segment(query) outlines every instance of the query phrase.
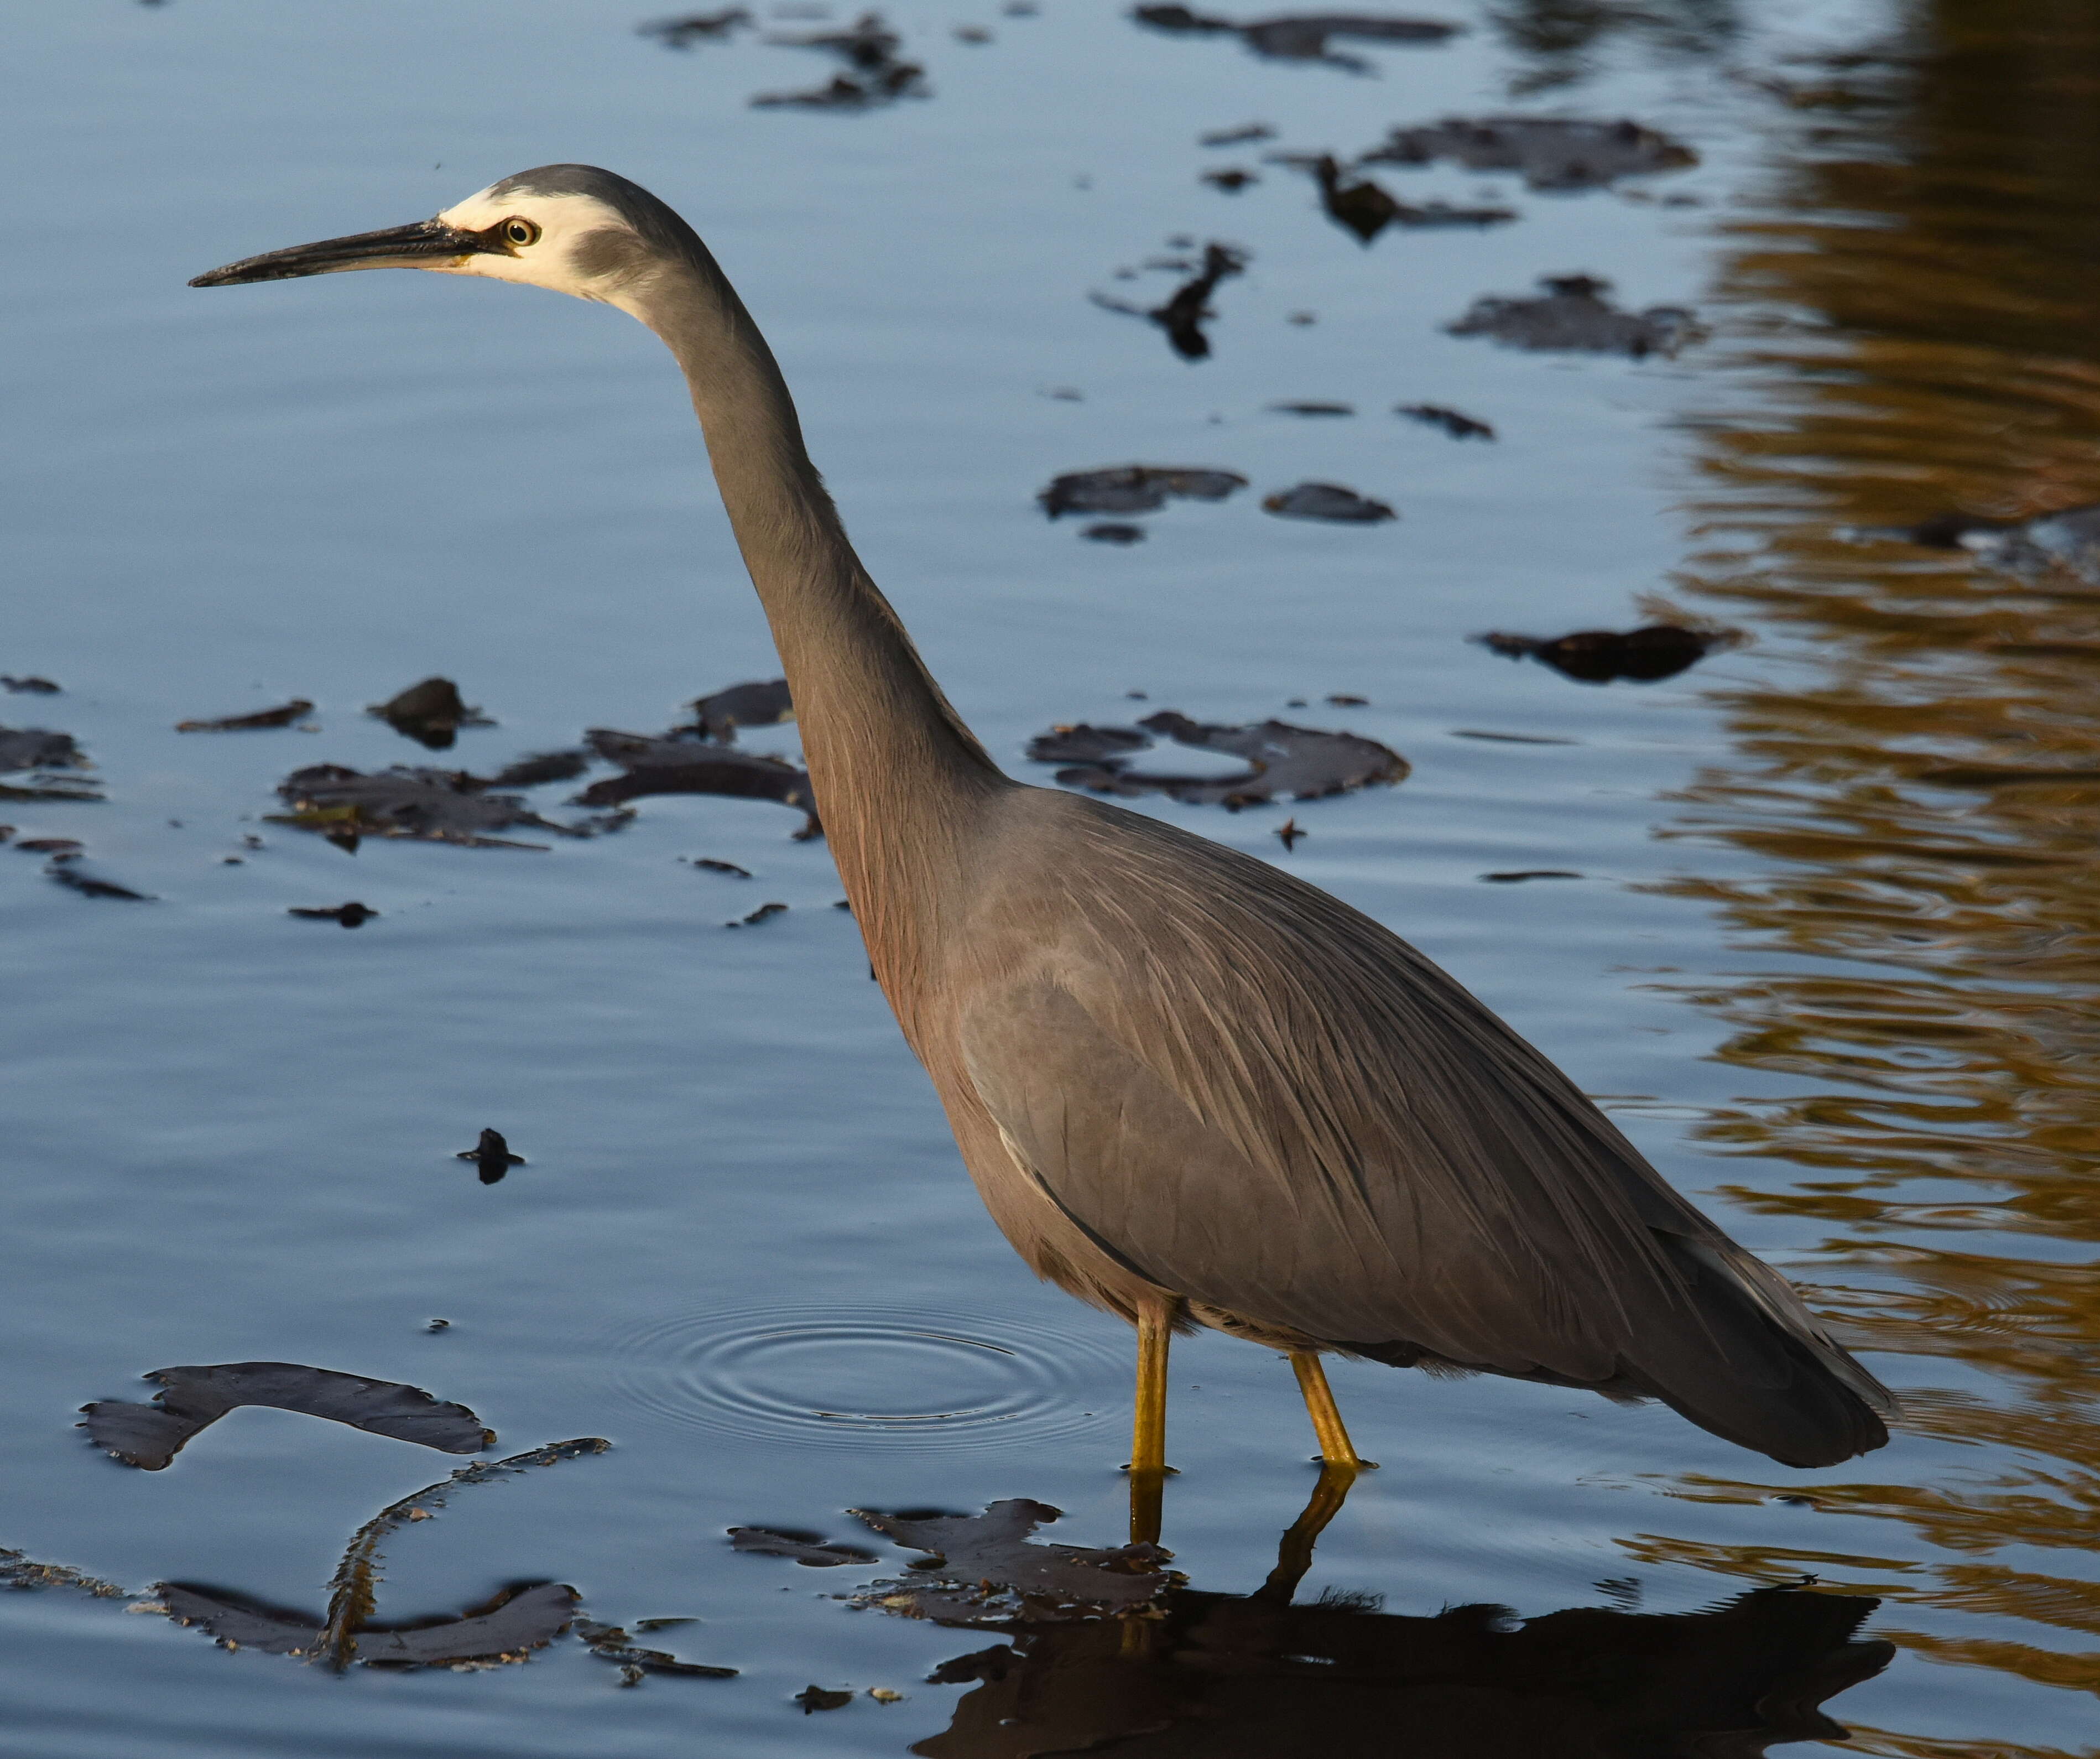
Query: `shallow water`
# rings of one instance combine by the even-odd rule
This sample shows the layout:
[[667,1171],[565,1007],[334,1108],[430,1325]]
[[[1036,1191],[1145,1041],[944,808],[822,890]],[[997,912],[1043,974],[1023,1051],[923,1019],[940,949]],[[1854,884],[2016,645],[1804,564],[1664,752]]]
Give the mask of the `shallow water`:
[[[253,250],[417,218],[523,166],[576,157],[621,169],[692,217],[771,336],[855,538],[960,709],[1015,771],[1044,727],[1151,712],[1348,728],[1406,754],[1402,786],[1249,813],[1136,803],[1286,864],[1406,933],[1598,1094],[1664,1171],[1840,1316],[1911,1413],[1887,1450],[1830,1472],[1770,1470],[1668,1414],[1515,1383],[1335,1370],[1370,1474],[1323,1537],[1297,1598],[1375,1593],[1396,1617],[1469,1604],[1689,1613],[1770,1581],[1867,1598],[1894,1662],[1829,1703],[1858,1751],[1943,1758],[2093,1751],[2095,1657],[2091,781],[1948,782],[1948,771],[2094,767],[2093,597],[2072,578],[2008,579],[1957,555],[1834,537],[1954,510],[2011,516],[2097,498],[2090,120],[2100,35],[2076,6],[1683,5],[1627,24],[1607,9],[1438,7],[1475,28],[1440,48],[1365,47],[1375,77],[1140,31],[1105,5],[894,13],[934,95],[861,116],[749,108],[748,97],[828,78],[822,56],[742,38],[668,52],[616,10],[527,3],[289,9],[182,1],[14,10],[10,95],[11,580],[0,670],[57,679],[61,696],[0,695],[0,723],[64,729],[92,755],[105,803],[0,803],[19,840],[64,836],[148,904],[82,897],[0,846],[6,1140],[0,1544],[134,1587],[179,1579],[314,1610],[351,1531],[452,1463],[428,1451],[271,1410],[236,1411],[153,1474],[90,1453],[73,1413],[164,1364],[282,1359],[408,1381],[473,1407],[511,1451],[590,1434],[611,1451],[470,1494],[389,1546],[383,1617],[454,1612],[518,1579],[573,1582],[601,1620],[695,1615],[663,1642],[742,1675],[633,1690],[572,1642],[495,1673],[327,1675],[60,1589],[0,1596],[1,1748],[33,1755],[864,1753],[1034,1752],[934,1665],[997,1639],[840,1605],[866,1574],[730,1553],[723,1529],[756,1523],[871,1544],[846,1511],[1037,1498],[1065,1511],[1050,1538],[1112,1545],[1123,1531],[1128,1334],[1030,1279],[986,1221],[867,970],[827,855],[776,805],[652,798],[620,834],[526,852],[367,840],[355,855],[264,820],[289,770],[425,759],[361,708],[441,672],[496,719],[441,758],[487,770],[601,726],[655,731],[693,696],[774,667],[676,379],[652,338],[616,313],[404,274],[192,293],[187,276]],[[1397,195],[1517,208],[1497,230],[1388,232],[1365,249],[1266,150],[1361,152],[1394,124],[1511,105],[1642,120],[1696,146],[1698,168],[1581,196],[1533,194],[1512,175],[1372,168]],[[1282,1363],[1214,1336],[1176,1347],[1166,1540],[1198,1590],[1253,1590],[1313,1483],[1303,1416]],[[1625,305],[1690,304],[1714,334],[1674,360],[1519,353],[1441,333],[1475,298],[1580,268],[1612,278]],[[1462,643],[1476,631],[1633,628],[1661,599],[1754,638],[1661,683],[1590,687]],[[1129,549],[1085,542],[1032,498],[1058,472],[1135,460],[1236,469],[1253,485],[1224,503],[1173,502]],[[1086,294],[1163,301],[1172,236],[1246,246],[1198,365]],[[1330,527],[1267,516],[1259,497],[1309,479],[1395,505],[1399,523]],[[320,731],[177,736],[174,722],[312,698]],[[451,1157],[489,1124],[529,1160],[489,1187]],[[1489,420],[1498,440],[1459,443],[1388,411],[1427,401]],[[807,1716],[790,1699],[810,1682],[906,1694]],[[382,913],[355,933],[284,913],[351,899]],[[1201,150],[1198,134],[1260,117],[1276,141]],[[1223,163],[1262,175],[1236,197],[1196,180]],[[1304,399],[1355,403],[1347,421],[1271,412]]]

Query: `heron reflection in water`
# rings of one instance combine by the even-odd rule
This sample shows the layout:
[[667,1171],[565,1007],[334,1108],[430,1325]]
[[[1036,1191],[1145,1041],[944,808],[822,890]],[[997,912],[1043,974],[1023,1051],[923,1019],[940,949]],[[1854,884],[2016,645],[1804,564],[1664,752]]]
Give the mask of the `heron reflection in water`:
[[427,221],[254,256],[196,278],[208,286],[396,266],[530,284],[620,307],[658,334],[684,370],[721,495],[788,677],[814,788],[840,872],[884,992],[942,1098],[964,1160],[995,1222],[1037,1274],[1136,1325],[1139,1353],[1132,1469],[1134,1528],[1157,1533],[1171,1336],[1209,1325],[1289,1355],[1326,1462],[1344,1476],[1361,1465],[1321,1368],[1330,1351],[1438,1372],[1485,1372],[1663,1402],[1714,1434],[1795,1466],[1827,1465],[1882,1445],[1890,1396],[1810,1315],[1790,1286],[1679,1196],[1560,1072],[1455,982],[1379,922],[1253,857],[1089,798],[1018,784],[1002,773],[946,701],[857,556],[808,453],[788,391],[758,328],[698,236],[662,201],[609,171],[560,164],[512,175]]

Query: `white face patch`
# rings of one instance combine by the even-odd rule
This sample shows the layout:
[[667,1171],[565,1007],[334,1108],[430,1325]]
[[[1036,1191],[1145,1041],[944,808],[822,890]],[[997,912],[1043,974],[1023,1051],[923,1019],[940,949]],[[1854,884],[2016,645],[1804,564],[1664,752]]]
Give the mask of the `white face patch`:
[[482,276],[545,288],[586,299],[602,301],[616,298],[616,289],[607,284],[602,273],[585,273],[573,255],[578,241],[596,232],[632,233],[628,223],[615,210],[593,197],[579,194],[513,193],[498,197],[492,185],[438,214],[439,221],[462,231],[482,232],[514,218],[528,220],[539,228],[539,237],[530,244],[511,246],[510,254],[482,253],[431,266],[439,272]]

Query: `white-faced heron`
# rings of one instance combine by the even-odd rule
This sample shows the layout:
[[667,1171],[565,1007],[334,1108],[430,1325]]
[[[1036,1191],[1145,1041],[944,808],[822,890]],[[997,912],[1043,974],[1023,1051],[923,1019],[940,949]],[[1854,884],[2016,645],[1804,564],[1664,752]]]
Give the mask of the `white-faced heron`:
[[1882,1445],[1893,1399],[1807,1311],[1790,1285],[1679,1196],[1564,1075],[1445,974],[1376,921],[1253,857],[1088,797],[1018,784],[1001,772],[950,705],[856,555],[807,451],[790,395],[761,332],[700,239],[670,207],[627,179],[592,167],[558,164],[510,176],[429,221],[254,256],[196,278],[210,286],[398,266],[528,284],[619,307],[655,331],[683,368],[721,495],[784,665],[824,825],[880,985],[942,1098],[965,1162],[997,1224],[1037,1274],[1136,1324],[1139,1345],[1133,1470],[1141,1529],[1156,1527],[1171,1333],[1207,1324],[1288,1354],[1330,1468],[1360,1465],[1320,1367],[1324,1351],[1440,1372],[1481,1372],[1664,1403],[1714,1434],[1796,1467],[1827,1465]]

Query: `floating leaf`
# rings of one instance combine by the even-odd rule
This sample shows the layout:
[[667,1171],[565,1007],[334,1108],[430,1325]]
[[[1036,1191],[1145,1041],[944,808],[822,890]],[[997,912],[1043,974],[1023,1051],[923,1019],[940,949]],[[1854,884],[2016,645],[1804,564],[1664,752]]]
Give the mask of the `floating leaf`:
[[902,40],[888,27],[879,12],[864,13],[849,29],[770,36],[765,41],[774,45],[814,48],[835,54],[847,62],[849,71],[835,77],[827,86],[801,91],[761,95],[750,100],[754,107],[794,107],[862,110],[884,105],[905,97],[921,98],[929,95],[923,67],[898,57]]
[[1645,683],[1671,677],[1689,668],[1711,651],[1735,645],[1743,639],[1737,631],[1655,625],[1623,633],[1604,630],[1578,631],[1552,640],[1493,631],[1472,639],[1496,653],[1511,658],[1531,657],[1578,682],[1600,684],[1619,679]]
[[1451,117],[1432,124],[1394,127],[1385,143],[1362,155],[1362,161],[1420,166],[1445,159],[1476,171],[1518,170],[1533,190],[1564,192],[1604,187],[1622,177],[1652,175],[1696,165],[1697,153],[1661,133],[1627,119],[1609,122],[1526,116],[1507,116],[1475,119]]
[[527,754],[501,769],[496,776],[476,785],[486,789],[527,788],[573,779],[586,772],[593,760],[593,754],[585,749],[566,749],[554,752]]
[[812,1683],[791,1700],[801,1707],[805,1715],[817,1712],[838,1709],[851,1703],[854,1695],[851,1690],[829,1690]]
[[288,909],[287,914],[302,919],[333,921],[347,929],[355,929],[382,914],[360,902],[351,901],[338,906],[325,908],[308,908],[293,907]]
[[1237,34],[1253,52],[1268,58],[1320,61],[1352,72],[1368,72],[1370,64],[1361,58],[1333,52],[1329,46],[1331,39],[1424,45],[1441,43],[1463,28],[1445,21],[1397,16],[1347,14],[1284,15],[1244,23],[1195,12],[1184,4],[1138,5],[1132,15],[1140,24],[1171,34]]
[[472,1453],[493,1443],[495,1437],[465,1405],[442,1402],[412,1386],[288,1363],[252,1362],[163,1368],[142,1377],[162,1386],[152,1403],[100,1400],[82,1408],[88,1420],[83,1424],[94,1443],[123,1461],[148,1470],[161,1470],[193,1436],[235,1408],[256,1404],[324,1418],[366,1431],[452,1453]]
[[1059,475],[1036,497],[1048,517],[1053,520],[1068,513],[1132,514],[1154,511],[1163,506],[1170,497],[1212,502],[1222,501],[1247,484],[1246,478],[1221,468],[1129,465]]
[[1198,145],[1213,148],[1251,144],[1274,138],[1277,130],[1269,125],[1258,122],[1205,133],[1198,137]]
[[1495,430],[1489,423],[1444,406],[1425,404],[1397,406],[1394,413],[1425,424],[1440,427],[1454,440],[1478,438],[1490,441],[1496,440]]
[[[355,1658],[370,1664],[418,1667],[483,1660],[518,1663],[561,1634],[573,1620],[579,1597],[573,1587],[548,1583],[506,1590],[492,1601],[455,1619],[400,1628],[366,1628],[359,1633]],[[268,1653],[313,1659],[324,1652],[326,1629],[309,1615],[262,1604],[224,1591],[164,1582],[155,1588],[174,1622],[200,1627],[227,1647],[254,1647]]]
[[913,1567],[915,1580],[876,1584],[855,1598],[860,1602],[951,1623],[1013,1616],[1025,1610],[1030,1617],[1055,1618],[1134,1609],[1154,1599],[1179,1579],[1162,1567],[1171,1554],[1146,1543],[1103,1549],[1027,1542],[1040,1526],[1059,1518],[1061,1510],[1024,1498],[994,1502],[980,1515],[896,1516],[851,1510],[875,1530],[902,1546],[932,1555]]
[[668,49],[687,50],[698,42],[726,40],[735,29],[752,24],[752,15],[742,7],[734,7],[714,12],[689,14],[646,22],[637,27],[637,34],[656,39]]
[[96,877],[77,865],[75,855],[61,853],[48,863],[43,870],[46,877],[86,897],[126,901],[153,901],[149,895],[143,894],[118,883]]
[[0,675],[0,687],[15,693],[50,695],[60,693],[60,687],[49,679],[38,676]]
[[1263,510],[1277,516],[1338,523],[1368,524],[1392,520],[1399,516],[1391,506],[1341,485],[1317,482],[1308,482],[1264,497]]
[[734,1551],[785,1558],[809,1567],[827,1567],[875,1562],[875,1554],[851,1546],[827,1542],[814,1533],[739,1526],[727,1530]]
[[281,782],[277,793],[292,811],[271,820],[324,834],[353,848],[362,836],[443,842],[468,846],[544,850],[546,846],[489,835],[498,830],[530,827],[572,837],[586,837],[613,827],[618,820],[559,824],[532,812],[515,795],[485,792],[489,784],[463,772],[398,767],[371,775],[330,763],[301,768]]
[[1127,546],[1144,541],[1147,534],[1144,528],[1133,524],[1118,522],[1101,522],[1083,528],[1080,535],[1083,539],[1122,546]]
[[1581,274],[1540,278],[1547,293],[1542,297],[1482,296],[1461,319],[1444,326],[1448,334],[1458,336],[1485,335],[1504,345],[1530,350],[1623,353],[1638,360],[1652,353],[1672,357],[1684,346],[1703,338],[1706,332],[1688,309],[1659,305],[1636,313],[1617,308],[1601,296],[1611,288],[1608,281]]
[[527,1164],[524,1157],[511,1153],[504,1135],[492,1128],[483,1128],[474,1149],[457,1151],[454,1158],[476,1164],[480,1182],[485,1185],[501,1182],[511,1167]]
[[577,803],[591,807],[615,806],[650,795],[704,793],[771,800],[800,809],[805,815],[805,826],[795,834],[798,841],[821,835],[813,789],[806,772],[783,759],[675,736],[655,737],[597,728],[585,736],[595,750],[625,769],[623,774],[594,783],[577,797]]
[[[737,1677],[739,1670],[731,1668],[682,1661],[665,1651],[635,1646],[624,1627],[585,1623],[579,1624],[576,1633],[595,1655],[629,1669],[675,1677],[724,1678]],[[638,1621],[638,1628],[695,1622],[682,1620]]]
[[209,719],[189,719],[175,723],[174,730],[179,732],[219,731],[275,729],[290,726],[313,710],[315,705],[307,699],[297,699],[277,707],[244,714]]
[[451,748],[460,727],[484,727],[496,724],[464,702],[454,682],[435,675],[410,687],[385,703],[369,706],[367,713],[386,722],[396,731],[433,750]]
[[30,1590],[55,1587],[73,1588],[99,1598],[124,1598],[127,1591],[117,1585],[66,1566],[37,1562],[17,1550],[0,1546],[0,1588],[13,1590]]
[[[82,770],[90,767],[89,760],[70,735],[40,729],[11,729],[0,726],[0,774],[30,771]],[[41,777],[28,786],[0,786],[0,798],[26,802],[98,801],[103,798],[90,784]]]
[[1206,245],[1200,270],[1162,304],[1152,309],[1138,307],[1095,293],[1089,297],[1102,308],[1145,319],[1163,329],[1175,352],[1191,360],[1208,357],[1211,343],[1201,326],[1215,316],[1208,305],[1211,297],[1221,281],[1243,272],[1247,259],[1246,254],[1215,241]]
[[1286,157],[1284,162],[1299,164],[1312,172],[1320,189],[1323,210],[1366,245],[1390,225],[1411,228],[1467,228],[1477,229],[1516,220],[1515,210],[1497,207],[1458,208],[1437,201],[1418,206],[1401,202],[1374,181],[1345,176],[1332,156],[1323,154],[1308,161]]
[[[1388,747],[1355,735],[1307,729],[1273,720],[1242,727],[1199,723],[1170,710],[1144,718],[1136,728],[1060,727],[1030,743],[1029,755],[1037,762],[1077,762],[1080,767],[1058,771],[1060,783],[1129,798],[1157,792],[1190,804],[1221,804],[1233,810],[1283,797],[1308,800],[1376,784],[1396,784],[1410,772],[1407,761]],[[1161,734],[1192,748],[1229,754],[1249,761],[1245,773],[1220,778],[1152,774],[1128,769],[1129,755],[1151,742],[1148,734]]]
[[693,701],[694,727],[704,737],[725,743],[734,742],[738,727],[786,723],[795,720],[795,712],[786,679],[740,683]]
[[1950,512],[1911,526],[1840,528],[1837,536],[1849,541],[1894,541],[1933,548],[1966,551],[1989,567],[2024,578],[2061,568],[2089,585],[2100,585],[2100,503],[2063,509],[2020,520],[2001,520]]

